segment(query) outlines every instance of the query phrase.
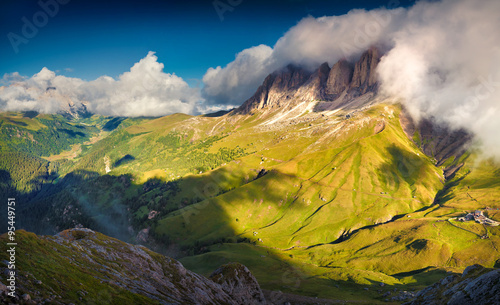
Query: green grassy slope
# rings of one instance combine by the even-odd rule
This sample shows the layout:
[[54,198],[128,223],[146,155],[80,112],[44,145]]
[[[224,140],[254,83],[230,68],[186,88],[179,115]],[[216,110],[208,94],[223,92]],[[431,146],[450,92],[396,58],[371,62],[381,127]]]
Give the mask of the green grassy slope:
[[[29,248],[29,252],[21,257],[21,252],[17,254],[16,267],[17,293],[28,293],[37,298],[65,303],[96,304],[104,302],[111,304],[151,304],[152,300],[142,295],[131,292],[117,285],[110,284],[108,280],[102,281],[106,276],[96,268],[88,268],[92,264],[109,264],[105,259],[100,257],[98,261],[89,262],[82,253],[81,246],[48,238],[41,238],[32,233],[16,231],[17,250],[23,251],[23,247]],[[113,240],[99,234],[94,240],[98,245],[105,246],[113,245]],[[3,250],[1,256],[2,260],[9,260],[6,250],[7,234],[3,234],[0,238]],[[117,261],[110,265],[115,268],[121,263]],[[7,283],[6,276],[2,274],[2,282]],[[121,244],[115,243],[116,250],[120,248]],[[41,291],[42,295],[36,295],[36,291]]]
[[56,115],[8,113],[2,112],[0,115],[0,151],[20,151],[38,156],[38,157],[56,154],[69,149],[72,145],[86,141],[99,130],[94,126],[89,126],[67,121],[63,116]]
[[[163,230],[185,244],[224,237],[231,231],[233,235],[253,240],[262,239],[262,245],[278,248],[298,247],[303,248],[322,243],[331,243],[349,232],[365,226],[386,222],[396,216],[412,212],[432,204],[435,193],[442,187],[440,172],[424,154],[419,154],[417,148],[409,141],[398,127],[396,118],[385,120],[385,130],[376,134],[373,129],[383,119],[369,115],[357,118],[366,122],[364,126],[349,121],[339,122],[340,130],[327,138],[329,127],[303,142],[306,150],[292,137],[276,145],[294,157],[287,160],[278,160],[279,155],[270,147],[240,160],[240,167],[252,169],[255,164],[255,155],[261,155],[258,166],[269,170],[267,175],[228,192],[186,208],[160,221],[157,230]],[[201,230],[193,226],[203,226],[208,230]],[[332,147],[328,147],[330,143],[340,143]]]
[[[295,157],[278,161],[269,167],[269,174],[240,188],[185,209],[160,221],[157,230],[173,236],[182,244],[225,242],[230,235],[252,241],[254,249],[264,249],[273,255],[292,257],[289,271],[298,268],[310,278],[318,275],[310,271],[319,268],[319,277],[332,280],[343,279],[362,284],[380,281],[393,285],[408,285],[418,288],[431,282],[445,270],[459,270],[475,262],[492,267],[500,257],[499,227],[486,227],[473,223],[455,223],[448,218],[476,209],[491,208],[486,214],[499,221],[500,213],[495,212],[500,206],[498,202],[498,166],[488,161],[466,160],[466,165],[445,187],[442,171],[411,142],[407,139],[397,121],[397,109],[392,117],[384,116],[385,129],[375,135],[373,129],[381,112],[381,107],[370,111],[368,117],[357,117],[353,128],[349,129],[347,123],[333,136],[324,142],[338,144],[327,149],[321,141],[325,135],[319,135],[314,144],[317,151],[311,153],[295,152]],[[251,266],[264,286],[268,284],[275,288],[276,279],[265,275],[266,266],[246,261],[249,252],[236,246],[228,250],[209,248],[210,252],[182,260],[191,268],[203,272],[203,265],[219,257],[221,261],[241,259]],[[271,148],[262,153],[261,166],[271,159],[286,155],[289,151],[277,153]],[[328,296],[325,288],[331,286],[328,281],[319,286],[316,296]],[[282,147],[292,149],[300,146],[280,143]],[[300,285],[313,291],[307,280]],[[281,289],[292,289],[281,280]]]
[[[352,113],[348,119],[342,111],[330,113],[308,113],[270,123],[274,114],[248,116],[196,117],[178,114],[152,120],[123,121],[97,118],[96,128],[102,129],[105,124],[112,126],[101,137],[82,145],[81,152],[74,158],[61,161],[60,177],[35,196],[34,203],[43,203],[45,219],[63,229],[77,223],[100,228],[106,223],[115,228],[133,227],[134,231],[149,230],[150,242],[174,253],[191,269],[205,274],[222,263],[238,261],[247,265],[264,287],[314,296],[374,302],[382,301],[384,293],[392,289],[417,289],[429,284],[449,271],[457,271],[476,262],[491,267],[500,259],[500,227],[486,227],[473,223],[460,223],[449,219],[475,209],[492,208],[484,213],[499,221],[500,169],[493,161],[479,159],[477,153],[469,153],[457,160],[450,159],[440,167],[405,135],[399,121],[400,107],[392,104],[378,104]],[[445,181],[443,173],[444,165],[464,163],[452,179]],[[369,288],[369,292],[358,294],[360,288]],[[111,128],[120,123],[121,128]]]

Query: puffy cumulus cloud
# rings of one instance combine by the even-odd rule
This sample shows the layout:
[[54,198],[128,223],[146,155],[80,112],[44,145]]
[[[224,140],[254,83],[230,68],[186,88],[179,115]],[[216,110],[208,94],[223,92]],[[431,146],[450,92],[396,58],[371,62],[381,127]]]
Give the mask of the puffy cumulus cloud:
[[262,81],[276,66],[271,63],[269,59],[272,53],[272,49],[264,44],[244,50],[237,54],[235,60],[223,68],[219,66],[215,68],[209,68],[203,78],[204,87],[203,94],[208,100],[208,104],[239,105],[253,94]]
[[19,82],[24,80],[25,78],[18,73],[19,72],[15,72],[13,73],[5,73],[0,81],[0,85],[8,85],[14,82]]
[[356,59],[365,50],[374,45],[384,48],[390,44],[390,35],[403,21],[406,13],[405,9],[380,9],[369,11],[356,9],[351,11],[347,15],[316,18],[306,17],[284,34],[272,48],[265,45],[261,45],[244,50],[237,54],[235,60],[224,67],[210,68],[203,78],[204,85],[203,96],[210,102],[216,103],[240,105],[252,95],[268,74],[289,64],[294,64],[309,68],[315,68],[325,61],[332,65],[341,58]]
[[494,134],[500,129],[500,120],[496,119],[500,113],[500,31],[500,2],[495,0],[470,1],[464,0],[446,0],[439,2],[420,2],[408,10],[404,26],[392,34],[393,47],[382,59],[378,69],[384,93],[401,98],[415,118],[432,117],[455,128],[464,128],[475,134],[485,153],[492,155],[500,156],[500,137]]
[[[3,78],[8,86],[0,88],[0,109],[8,111],[24,111],[33,110],[44,113],[54,113],[62,110],[65,102],[51,95],[45,94],[48,87],[52,86],[52,81],[58,78],[55,73],[44,67],[40,72],[34,75],[30,78],[20,76],[19,73],[15,72],[11,74],[6,74]],[[68,107],[68,101],[66,101],[66,107]]]
[[118,81],[108,77],[102,77],[94,81],[86,83],[79,88],[82,98],[86,98],[91,101],[88,107],[91,112],[99,113],[107,115],[138,116],[156,116],[170,114],[175,112],[192,113],[196,111],[196,103],[201,100],[198,89],[190,88],[188,84],[181,78],[173,74],[163,72],[164,65],[158,62],[156,57],[152,51],[147,56],[134,65],[129,71],[120,75]]
[[42,109],[37,101],[35,100],[36,96],[32,96],[25,88],[14,86],[16,87],[0,87],[0,109],[7,111],[19,111],[34,110],[42,112],[50,112],[51,106],[48,104]]
[[[4,76],[4,80],[9,82],[10,86],[0,89],[0,109],[14,111],[34,110],[45,113],[52,113],[67,110],[69,104],[77,105],[84,103],[89,111],[100,114],[118,116],[160,116],[178,112],[189,113],[197,113],[201,99],[199,89],[192,88],[181,78],[173,74],[163,72],[164,64],[157,62],[157,57],[152,51],[147,56],[134,65],[129,71],[122,74],[116,80],[108,76],[104,76],[90,82],[58,75],[48,69],[44,68],[38,73],[27,79],[22,78],[16,73]],[[47,90],[54,86],[57,90]]]

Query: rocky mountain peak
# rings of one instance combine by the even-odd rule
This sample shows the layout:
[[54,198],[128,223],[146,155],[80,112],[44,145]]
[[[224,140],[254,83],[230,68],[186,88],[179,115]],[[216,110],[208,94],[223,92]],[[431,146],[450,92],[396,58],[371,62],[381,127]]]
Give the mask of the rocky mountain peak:
[[330,71],[330,68],[327,62],[325,62],[318,67],[310,76],[306,82],[299,88],[298,88],[294,94],[294,96],[302,96],[303,99],[316,100],[322,100],[325,94],[325,90],[329,75]]
[[354,69],[353,65],[346,60],[343,59],[334,64],[329,74],[325,92],[329,96],[332,98],[336,97],[344,91],[349,88],[352,78]]
[[279,106],[280,100],[287,97],[287,94],[296,90],[308,80],[311,75],[312,74],[300,67],[290,64],[284,68],[276,71],[267,76],[261,86],[257,89],[256,93],[241,106],[236,110],[239,112],[248,113],[255,109],[261,109],[270,106]]
[[336,101],[335,106],[339,107],[348,103],[352,100],[368,93],[376,93],[378,86],[376,69],[380,60],[381,52],[376,48],[372,47],[361,55],[360,59],[355,64],[343,59],[334,64],[331,70],[327,62],[321,64],[312,74],[303,68],[293,65],[289,65],[282,69],[270,74],[252,97],[234,112],[246,114],[264,108],[277,108],[299,102],[320,100],[325,101]]
[[325,85],[327,81],[331,70],[327,62],[323,62],[325,63],[321,64],[317,71],[318,75],[318,79],[319,78],[322,85]]
[[380,53],[378,49],[373,47],[368,50],[362,54],[361,58],[357,61],[355,65],[351,83],[350,88],[357,90],[361,95],[369,91],[369,90],[373,90],[377,83],[377,78],[376,69],[378,64],[380,60]]
[[276,71],[266,78],[263,85],[266,88],[278,91],[279,90],[285,91],[290,90],[296,89],[306,82],[310,75],[307,71],[300,67],[290,64],[285,67],[284,69]]
[[324,91],[324,87],[325,89],[329,76],[331,70],[327,62],[324,62],[324,63],[320,65],[318,69],[315,72],[312,77],[314,76],[316,80],[318,88],[317,89]]

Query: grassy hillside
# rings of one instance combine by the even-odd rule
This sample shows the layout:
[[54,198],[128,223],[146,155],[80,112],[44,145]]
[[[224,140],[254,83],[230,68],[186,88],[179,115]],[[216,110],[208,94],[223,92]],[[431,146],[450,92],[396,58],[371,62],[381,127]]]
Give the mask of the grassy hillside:
[[70,149],[71,145],[77,144],[87,140],[99,130],[94,126],[90,126],[69,122],[63,117],[59,115],[45,115],[29,112],[31,113],[0,113],[0,143],[1,151],[11,150],[20,151],[41,157],[59,153],[65,150]]
[[[31,254],[16,261],[17,277],[17,290],[33,295],[33,297],[53,301],[71,302],[80,299],[80,304],[84,297],[86,303],[100,303],[104,300],[118,304],[150,304],[151,300],[144,296],[127,290],[117,285],[110,285],[109,279],[103,281],[107,276],[97,269],[87,268],[92,264],[108,264],[104,258],[100,258],[100,261],[89,261],[82,253],[82,246],[77,243],[71,243],[62,239],[48,238],[41,238],[32,233],[17,231],[16,238],[18,243],[22,247],[29,247]],[[95,245],[86,246],[114,246],[116,250],[123,251],[122,256],[126,254],[119,243],[102,235],[97,235],[93,241]],[[2,246],[6,244],[8,235],[4,234],[0,238]],[[5,248],[1,255],[3,260],[9,259]],[[6,277],[2,274],[2,282],[6,283]],[[97,250],[88,247],[87,251],[92,252]],[[43,295],[36,295],[36,291],[42,291]],[[119,265],[119,261],[111,265]],[[57,278],[52,275],[58,274]],[[126,249],[130,251],[134,249]]]
[[[301,139],[288,130],[289,139],[278,141],[271,137],[260,151],[238,160],[240,168],[247,168],[248,172],[262,168],[268,171],[266,175],[223,194],[210,198],[172,214],[158,222],[156,230],[178,238],[181,245],[205,241],[209,243],[218,238],[228,236],[228,232],[236,236],[256,241],[260,238],[259,244],[276,248],[304,248],[321,243],[331,243],[359,228],[389,221],[394,218],[431,205],[435,194],[443,185],[441,173],[424,154],[419,154],[417,149],[403,134],[394,117],[386,119],[380,115],[361,115],[356,120],[364,121],[364,125],[347,120],[331,123],[337,125],[338,131],[332,134],[329,125],[318,128],[314,135]],[[378,133],[374,130],[378,124],[385,124],[384,130]],[[203,226],[209,230],[201,230],[195,226]],[[260,139],[265,139],[268,134],[263,133]],[[334,146],[330,143],[339,143]]]
[[[452,157],[437,167],[435,158],[425,155],[419,147],[419,134],[414,135],[416,144],[406,136],[399,119],[401,108],[397,105],[380,103],[357,111],[304,112],[291,114],[269,113],[249,116],[229,114],[219,117],[195,117],[179,114],[156,119],[90,118],[77,124],[96,130],[76,142],[79,147],[55,151],[49,158],[57,157],[58,167],[52,170],[31,152],[34,164],[46,172],[57,171],[56,178],[45,181],[41,189],[25,189],[33,197],[26,206],[25,221],[30,229],[52,232],[80,225],[90,227],[123,239],[144,243],[178,257],[192,270],[205,274],[223,263],[238,261],[248,266],[263,287],[313,296],[374,302],[383,301],[387,292],[394,289],[418,289],[445,275],[447,271],[458,271],[476,262],[491,268],[500,260],[500,227],[487,227],[471,222],[464,223],[449,219],[473,210],[489,208],[484,214],[499,222],[500,167],[492,161],[480,159],[478,153],[470,152],[456,159]],[[461,166],[457,172],[446,180],[443,172],[447,166]],[[15,178],[19,187],[29,180]],[[44,128],[33,123],[28,128]],[[358,293],[361,288],[369,288],[368,292]]]

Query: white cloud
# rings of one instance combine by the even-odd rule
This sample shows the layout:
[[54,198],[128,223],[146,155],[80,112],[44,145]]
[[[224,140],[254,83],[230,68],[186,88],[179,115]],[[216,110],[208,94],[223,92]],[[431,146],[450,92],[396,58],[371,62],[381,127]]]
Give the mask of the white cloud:
[[14,82],[19,82],[24,80],[25,78],[18,73],[19,72],[15,72],[13,73],[5,73],[0,81],[0,85],[8,85]]
[[203,78],[203,81],[205,86],[203,90],[204,95],[209,101],[209,103],[220,104],[239,105],[253,94],[255,90],[266,76],[276,68],[269,60],[272,53],[272,49],[264,44],[244,50],[237,54],[235,60],[223,68],[219,66],[215,68],[209,68]]
[[199,90],[191,88],[183,79],[173,74],[163,72],[164,65],[157,62],[157,58],[152,51],[147,56],[134,65],[129,71],[120,75],[118,81],[108,77],[102,77],[94,81],[86,83],[80,87],[82,97],[91,98],[92,102],[89,105],[89,111],[109,115],[136,116],[154,116],[170,114],[175,112],[192,113],[196,111],[196,104],[200,99]]
[[[181,78],[173,74],[163,72],[164,65],[158,62],[153,52],[149,52],[147,56],[134,65],[129,72],[122,73],[117,80],[110,77],[104,76],[93,81],[87,82],[80,79],[61,76],[45,68],[28,79],[19,78],[19,74],[5,75],[4,79],[10,81],[11,86],[4,88],[0,91],[0,109],[13,111],[34,110],[46,113],[51,113],[67,109],[68,103],[77,104],[85,103],[89,111],[100,114],[118,116],[160,116],[178,112],[189,113],[196,113],[201,96],[198,89],[193,89]],[[56,87],[55,92],[51,90],[47,91],[47,87]]]
[[415,118],[432,116],[437,120],[456,128],[465,128],[475,134],[485,152],[500,156],[500,139],[494,132],[500,129],[500,121],[496,119],[500,109],[500,31],[500,2],[495,0],[470,1],[462,0],[446,0],[439,2],[419,2],[408,11],[404,26],[396,31],[393,36],[394,46],[381,61],[378,71],[386,94],[401,97]]
[[342,58],[355,59],[363,52],[375,44],[384,49],[390,44],[390,37],[395,28],[399,27],[406,12],[402,9],[389,10],[381,9],[369,11],[357,9],[341,16],[328,16],[317,18],[309,17],[305,18],[292,28],[274,45],[272,57],[274,61],[279,62],[281,66],[288,63],[315,68],[323,62],[327,62],[332,65]]

